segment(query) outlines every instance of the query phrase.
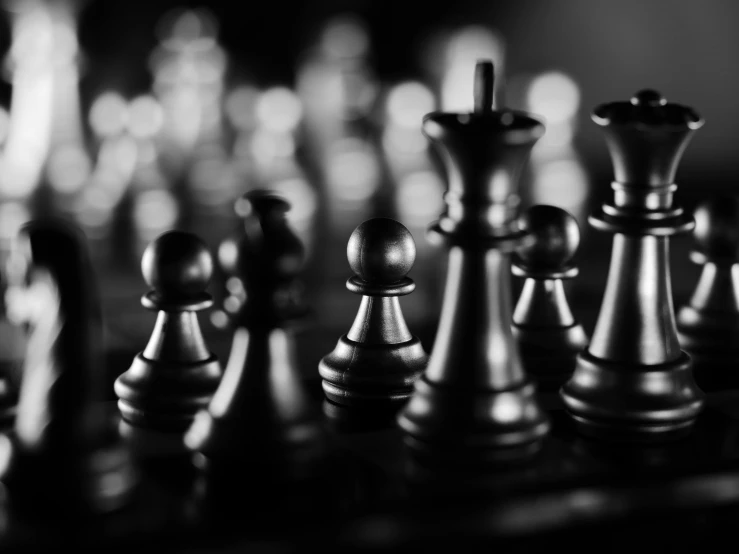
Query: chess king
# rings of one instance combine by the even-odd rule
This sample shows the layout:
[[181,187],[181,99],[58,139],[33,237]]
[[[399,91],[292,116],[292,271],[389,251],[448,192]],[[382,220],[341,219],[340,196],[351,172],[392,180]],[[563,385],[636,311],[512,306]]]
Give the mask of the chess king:
[[431,230],[433,235],[444,240],[450,249],[445,294],[436,338],[426,371],[416,382],[413,395],[398,417],[411,452],[435,463],[498,463],[526,457],[536,452],[549,428],[549,421],[537,402],[534,385],[526,374],[512,332],[511,253],[531,238],[519,225],[518,177],[534,144],[544,133],[544,123],[529,114],[505,109],[493,110],[493,63],[486,60],[477,63],[475,78],[475,111],[471,113],[431,113],[424,118],[423,130],[444,157],[448,178],[448,189],[444,196],[446,210]]
[[592,119],[602,127],[613,161],[615,180],[612,185],[614,198],[588,220],[598,230],[614,233],[612,256],[604,297],[589,347],[580,354],[572,378],[561,388],[561,396],[569,412],[583,433],[605,438],[634,440],[676,437],[690,429],[703,405],[703,394],[693,381],[691,358],[682,351],[678,339],[672,298],[668,252],[670,236],[689,231],[694,227],[694,219],[673,204],[674,178],[680,157],[694,131],[703,126],[703,120],[689,107],[668,103],[657,91],[641,90],[628,102],[615,102],[598,106]]

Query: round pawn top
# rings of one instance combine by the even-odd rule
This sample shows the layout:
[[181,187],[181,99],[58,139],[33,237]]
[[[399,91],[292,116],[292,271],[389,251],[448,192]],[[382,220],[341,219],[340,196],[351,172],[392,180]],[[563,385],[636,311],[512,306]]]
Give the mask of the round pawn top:
[[205,290],[211,278],[213,270],[213,261],[211,255],[206,246],[195,234],[179,231],[170,231],[161,235],[149,244],[143,255],[141,263],[142,273],[146,283],[161,296],[167,298],[190,297],[202,294]]
[[695,222],[694,237],[698,253],[698,262],[711,261],[725,261],[731,264],[739,262],[739,196],[717,195],[701,203],[696,209],[694,213]]
[[520,229],[529,232],[534,239],[517,250],[518,256],[525,266],[534,271],[557,271],[566,267],[576,252],[579,245],[580,237],[579,225],[574,217],[564,209],[548,205],[537,205],[530,208],[519,218]]
[[660,92],[651,89],[643,89],[635,94],[630,101],[634,106],[651,107],[664,106],[667,102]]
[[411,234],[405,226],[394,220],[386,218],[374,218],[364,222],[355,229],[350,238],[347,247],[347,256],[349,264],[354,273],[365,282],[382,285],[391,285],[400,281],[406,276],[415,262],[416,250],[415,243]]

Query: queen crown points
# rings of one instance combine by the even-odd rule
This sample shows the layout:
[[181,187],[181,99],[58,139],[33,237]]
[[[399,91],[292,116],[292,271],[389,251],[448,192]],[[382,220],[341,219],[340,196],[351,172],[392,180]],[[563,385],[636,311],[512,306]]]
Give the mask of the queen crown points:
[[592,115],[593,121],[602,127],[613,162],[615,182],[644,188],[659,187],[673,184],[676,171],[682,154],[693,132],[701,127],[705,121],[692,109],[681,105],[668,103],[661,94],[653,90],[646,89],[636,93],[629,101],[614,102],[597,106]]
[[628,101],[621,101],[603,104],[597,107],[593,113],[593,119],[597,124],[605,126],[612,125],[631,125],[661,128],[673,128],[676,132],[685,129],[696,130],[702,126],[704,121],[692,108],[677,104],[669,103],[661,93],[652,89],[644,89],[639,91]]

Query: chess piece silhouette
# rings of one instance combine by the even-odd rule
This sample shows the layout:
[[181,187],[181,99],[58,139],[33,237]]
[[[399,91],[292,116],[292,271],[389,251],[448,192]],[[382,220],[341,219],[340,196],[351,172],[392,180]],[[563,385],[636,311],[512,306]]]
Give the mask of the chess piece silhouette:
[[[340,338],[335,349],[319,362],[319,372],[323,379],[322,385],[330,407],[337,404],[357,419],[364,418],[368,427],[373,421],[378,425],[394,423],[397,412],[412,394],[413,385],[425,368],[428,358],[418,338],[412,335],[407,326],[400,307],[399,297],[414,291],[415,284],[407,275],[415,259],[415,244],[409,231],[400,222],[385,218],[375,218],[362,222],[351,235],[347,248],[348,261],[356,275],[347,281],[347,289],[363,297],[351,329]],[[336,407],[332,413],[341,412]]]
[[142,257],[142,273],[151,290],[142,297],[142,305],[159,313],[150,339],[144,350],[137,355],[129,369],[117,378],[115,388],[122,417],[121,430],[137,453],[152,459],[158,456],[189,455],[182,439],[199,410],[207,406],[219,383],[222,373],[218,359],[207,347],[198,322],[197,312],[212,306],[212,298],[206,291],[213,269],[212,257],[203,242],[195,235],[181,231],[170,231],[161,235],[150,244]]
[[35,220],[21,227],[7,265],[8,285],[6,300],[10,319],[27,327],[28,338],[14,431],[2,444],[1,480],[8,490],[10,511],[22,520],[43,520],[64,526],[71,519],[83,519],[121,507],[130,499],[137,482],[137,475],[126,447],[118,435],[114,417],[105,409],[108,391],[101,340],[102,320],[93,270],[83,235],[70,224],[54,220]]
[[739,360],[739,280],[737,270],[739,262],[739,197],[730,195],[715,195],[698,205],[695,211],[694,247],[691,253],[691,260],[703,266],[699,280],[689,302],[680,309],[677,315],[677,324],[681,347],[691,356],[694,366],[693,372],[697,385],[706,392],[739,388],[739,372],[736,367]]
[[320,411],[304,386],[295,357],[295,347],[292,326],[307,313],[300,292],[298,278],[304,262],[303,245],[287,224],[285,213],[290,207],[283,198],[267,191],[253,190],[238,201],[238,211],[243,217],[243,230],[224,241],[219,249],[219,260],[227,274],[241,281],[245,294],[232,319],[233,335],[232,347],[221,383],[209,404],[200,411],[185,437],[185,442],[202,474],[196,495],[199,511],[207,517],[223,508],[229,511],[234,499],[239,500],[241,510],[268,512],[267,506],[276,503],[286,510],[277,491],[286,488],[297,491],[300,483],[310,480],[324,458],[325,440]]
[[695,220],[673,204],[674,179],[679,159],[694,131],[702,127],[703,121],[691,108],[669,103],[656,91],[642,89],[628,102],[616,102],[598,106],[592,118],[602,128],[613,159],[615,180],[612,184],[614,198],[588,219],[594,227],[614,234],[611,263],[602,304],[589,346],[579,356],[573,376],[561,389],[561,396],[570,414],[582,432],[596,437],[620,440],[658,440],[675,438],[690,430],[703,405],[703,394],[693,380],[691,359],[680,347],[673,308],[668,253],[670,236],[692,230]]
[[446,242],[450,250],[446,286],[437,334],[426,371],[416,382],[414,394],[400,413],[398,420],[412,453],[440,464],[504,462],[521,459],[537,452],[549,427],[548,418],[537,402],[534,385],[526,375],[512,331],[511,272],[510,254],[529,238],[518,226],[518,177],[532,147],[545,130],[541,121],[526,113],[507,110],[493,110],[493,62],[478,62],[475,77],[475,111],[471,113],[431,113],[424,118],[423,131],[444,154],[449,186],[444,198],[448,207],[431,231]]
[[518,249],[514,256],[513,274],[526,278],[513,314],[513,329],[527,374],[536,380],[539,392],[556,392],[572,374],[577,356],[587,345],[587,337],[582,327],[573,315],[566,297],[563,281],[577,276],[579,268],[571,261],[578,247],[580,236],[578,224],[573,216],[561,208],[547,205],[537,205],[528,209],[521,217],[520,226],[534,236],[534,240]]

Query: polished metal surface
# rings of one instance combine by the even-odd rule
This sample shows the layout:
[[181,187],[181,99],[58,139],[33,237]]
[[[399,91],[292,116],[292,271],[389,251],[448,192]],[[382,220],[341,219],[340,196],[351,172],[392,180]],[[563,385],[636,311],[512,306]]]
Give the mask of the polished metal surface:
[[691,359],[680,348],[674,314],[669,263],[669,236],[692,229],[694,220],[673,204],[674,178],[679,159],[693,133],[704,122],[692,109],[669,103],[656,91],[642,90],[628,102],[616,102],[597,107],[592,117],[603,129],[614,164],[614,201],[589,218],[595,228],[614,233],[611,263],[602,304],[589,347],[580,355],[573,376],[561,389],[561,397],[581,431],[598,437],[625,440],[672,438],[689,430],[703,406],[703,393],[693,380]]
[[320,360],[318,368],[327,402],[324,411],[330,419],[346,428],[353,422],[364,427],[393,425],[396,413],[412,394],[414,384],[426,367],[428,357],[419,339],[411,333],[404,318],[398,298],[415,290],[415,284],[407,275],[415,262],[416,248],[412,235],[400,222],[386,218],[374,218],[361,223],[351,235],[347,247],[347,259],[355,275],[348,280],[346,288],[362,297],[355,319],[349,331],[340,337],[334,350]]
[[475,77],[476,110],[472,113],[431,113],[424,118],[423,130],[441,154],[446,166],[448,189],[444,197],[446,209],[431,231],[449,246],[447,279],[437,335],[426,372],[417,383],[414,394],[398,418],[411,450],[424,457],[445,463],[508,460],[533,454],[549,428],[549,422],[536,400],[534,386],[526,376],[511,328],[511,252],[526,240],[526,234],[518,226],[518,178],[533,145],[544,133],[544,125],[529,114],[507,110],[494,110],[486,103],[492,98],[493,72],[490,62],[479,62]]

